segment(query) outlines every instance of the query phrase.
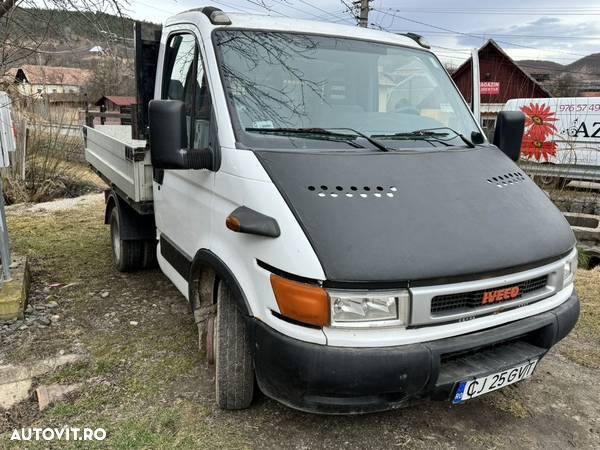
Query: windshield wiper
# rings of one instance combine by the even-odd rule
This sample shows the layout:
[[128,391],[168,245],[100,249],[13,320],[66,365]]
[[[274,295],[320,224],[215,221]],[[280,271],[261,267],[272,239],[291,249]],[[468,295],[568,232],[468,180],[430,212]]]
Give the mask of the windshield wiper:
[[[470,148],[475,148],[475,144],[461,133],[460,133],[453,129],[448,127],[440,127],[438,128],[422,129],[409,132],[404,132],[381,135],[372,135],[371,138],[386,139],[400,139],[429,140],[431,139],[441,143],[447,146],[452,146],[446,141],[449,139],[441,139],[452,133],[458,137]],[[445,132],[436,130],[449,130]]]
[[372,136],[369,136],[363,133],[351,128],[343,127],[345,128],[331,128],[331,130],[345,130],[349,131],[353,133],[357,136],[364,138],[366,140],[374,146],[381,151],[386,152],[390,150],[384,145],[375,140]]
[[302,137],[310,139],[315,139],[326,140],[336,142],[343,142],[356,148],[363,148],[365,147],[355,142],[355,136],[350,135],[343,133],[335,133],[322,128],[287,128],[283,127],[275,128],[257,128],[247,127],[244,131],[265,134],[276,134]]
[[[285,128],[246,128],[245,130],[249,132],[263,133],[267,134],[271,133],[275,134],[290,135],[295,135],[308,138],[323,139],[345,142],[358,148],[364,148],[363,146],[355,142],[356,137],[362,137],[372,145],[381,151],[387,152],[389,149],[369,136],[351,128],[332,128],[328,129],[322,128]],[[330,130],[344,130],[349,131],[354,134],[342,133],[337,133]]]

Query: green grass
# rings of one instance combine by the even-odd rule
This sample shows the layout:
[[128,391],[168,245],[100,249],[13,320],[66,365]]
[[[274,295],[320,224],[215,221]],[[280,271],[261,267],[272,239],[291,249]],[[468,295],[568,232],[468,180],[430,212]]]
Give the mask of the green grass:
[[563,353],[571,360],[581,365],[594,369],[600,368],[600,268],[596,268],[591,270],[577,270],[576,288],[581,302],[581,312],[579,321],[571,335],[561,347]]
[[39,272],[43,272],[45,281],[65,283],[80,282],[93,283],[97,277],[108,275],[112,269],[110,250],[107,246],[108,238],[108,229],[103,223],[103,210],[88,209],[75,211],[60,211],[53,214],[45,214],[9,216],[8,226],[14,251],[31,258]]
[[[86,360],[60,369],[39,379],[38,383],[82,383],[82,388],[67,401],[55,404],[35,418],[34,423],[26,426],[79,426],[104,427],[108,434],[107,441],[84,446],[90,448],[136,449],[141,448],[243,448],[248,446],[239,429],[232,423],[211,420],[216,408],[212,400],[198,399],[197,389],[201,378],[196,332],[191,314],[170,312],[169,302],[180,303],[185,301],[157,270],[125,275],[117,273],[112,265],[108,229],[103,223],[103,205],[99,202],[91,206],[56,213],[10,215],[8,222],[14,250],[29,257],[32,265],[34,288],[39,291],[54,283],[79,283],[67,289],[50,289],[46,295],[60,304],[60,314],[75,320],[62,327],[50,328],[48,334],[21,343],[9,357],[17,361],[51,356],[78,340],[88,356]],[[81,448],[77,442],[48,442],[31,445],[40,448]],[[12,443],[0,435],[0,448],[21,448],[17,443]],[[97,294],[107,289],[111,295],[104,299]],[[130,326],[129,320],[139,321],[139,326]],[[120,322],[110,322],[109,318],[118,318]]]

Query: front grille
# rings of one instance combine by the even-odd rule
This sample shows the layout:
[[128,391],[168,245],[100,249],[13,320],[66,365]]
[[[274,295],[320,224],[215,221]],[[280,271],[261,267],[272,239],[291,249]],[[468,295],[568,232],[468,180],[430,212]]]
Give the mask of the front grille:
[[[533,293],[545,288],[549,277],[545,275],[536,278],[509,285],[483,290],[455,294],[443,295],[434,297],[431,302],[431,313],[434,314],[455,312],[478,308],[484,306],[482,303],[485,291],[486,292],[519,287],[520,293],[515,299],[527,294]],[[509,301],[514,299],[503,300]],[[500,303],[496,302],[492,304]]]

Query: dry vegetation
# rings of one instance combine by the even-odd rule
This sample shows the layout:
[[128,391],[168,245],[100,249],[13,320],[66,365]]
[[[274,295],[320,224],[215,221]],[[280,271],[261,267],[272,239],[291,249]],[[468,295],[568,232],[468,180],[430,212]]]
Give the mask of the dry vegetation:
[[[77,122],[69,109],[53,109],[52,120],[45,119],[34,111],[31,106],[25,107],[17,104],[12,118],[17,126],[17,148],[10,168],[6,169],[3,175],[4,181],[5,197],[7,204],[26,202],[43,202],[58,198],[73,197],[100,189],[103,185],[85,164],[83,156],[84,144]],[[25,139],[27,143],[25,151],[23,150]],[[27,131],[27,137],[25,138],[25,127]]]
[[600,266],[590,270],[579,270],[577,276],[577,289],[580,296],[582,310],[579,322],[568,341],[570,345],[562,347],[564,354],[578,364],[595,369],[600,369]]

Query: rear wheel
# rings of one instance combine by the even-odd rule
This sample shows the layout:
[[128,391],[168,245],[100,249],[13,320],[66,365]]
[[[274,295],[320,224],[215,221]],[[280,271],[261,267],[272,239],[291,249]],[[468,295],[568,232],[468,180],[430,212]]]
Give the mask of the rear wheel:
[[144,240],[143,243],[144,251],[143,262],[143,266],[145,269],[149,269],[153,268],[158,267],[157,254],[156,255],[157,249],[157,244],[156,240]]
[[[546,175],[534,175],[534,180],[542,189],[549,190],[561,190],[565,188],[569,180],[563,177],[558,176]],[[546,167],[551,167],[555,164],[546,162],[541,164]]]
[[116,206],[111,210],[109,222],[111,233],[111,239],[113,259],[118,270],[122,272],[134,271],[142,268],[144,261],[144,242],[137,240],[125,240],[121,239],[121,226],[118,212]]
[[535,180],[539,186],[543,189],[548,189],[552,190],[561,189],[561,190],[565,188],[568,181],[567,179],[561,177],[549,176],[544,176],[540,175],[535,177]]
[[223,409],[243,409],[249,407],[252,401],[254,390],[254,373],[250,341],[243,317],[236,305],[236,300],[231,290],[225,283],[221,282],[218,287],[217,296],[217,311],[214,323],[214,327],[213,336],[215,371],[215,382],[216,400],[219,407]]

